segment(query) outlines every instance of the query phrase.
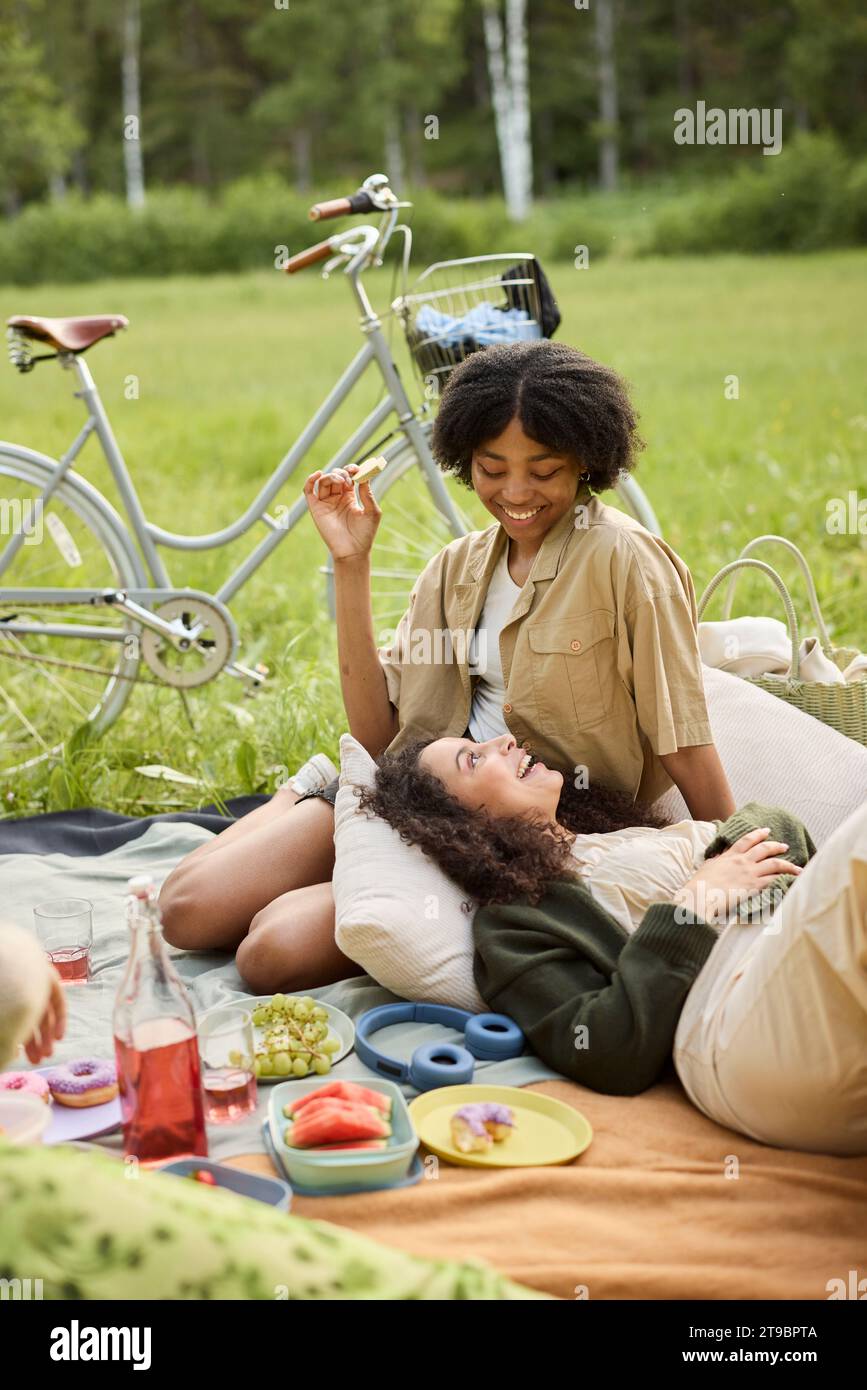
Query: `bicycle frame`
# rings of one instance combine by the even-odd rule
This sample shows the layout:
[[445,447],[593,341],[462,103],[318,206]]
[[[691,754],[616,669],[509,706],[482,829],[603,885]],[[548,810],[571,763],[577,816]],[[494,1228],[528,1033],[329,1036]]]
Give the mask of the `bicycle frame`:
[[[371,305],[360,279],[375,250],[384,248],[394,228],[396,210],[386,212],[381,229],[355,227],[343,235],[346,240],[366,231],[376,239],[354,255],[345,269],[362,312],[359,326],[367,339],[247,510],[232,523],[212,533],[192,537],[169,531],[148,521],[89,367],[79,354],[59,354],[62,366],[75,372],[80,388],[75,392],[89,412],[87,421],[59,463],[39,501],[44,505],[58,488],[92,433],[97,436],[153,584],[142,588],[124,588],[130,612],[139,604],[146,608],[176,594],[158,547],[188,552],[217,548],[244,535],[257,520],[270,531],[212,596],[224,605],[234,596],[308,510],[303,494],[279,520],[268,513],[268,505],[289,479],[368,368],[375,364],[384,379],[385,395],[331,459],[324,472],[348,465],[394,411],[398,417],[394,433],[413,446],[435,505],[457,535],[464,528],[428,446],[425,430],[405,391],[378,316]],[[30,589],[2,591],[5,600],[70,605],[99,602],[102,590]],[[11,621],[5,630],[34,634],[99,637],[116,640],[126,634],[119,630]],[[25,529],[14,534],[0,555],[0,578],[26,539]],[[167,628],[159,619],[152,618],[146,625]]]

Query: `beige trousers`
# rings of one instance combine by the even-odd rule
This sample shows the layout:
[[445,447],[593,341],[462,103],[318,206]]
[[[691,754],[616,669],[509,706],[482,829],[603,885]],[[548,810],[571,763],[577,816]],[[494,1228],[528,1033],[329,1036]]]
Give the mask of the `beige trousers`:
[[767,922],[728,924],[688,995],[675,1036],[673,1058],[680,1080],[693,1103],[714,1121],[774,1146],[843,1155],[867,1155],[867,802],[835,831],[805,868]]

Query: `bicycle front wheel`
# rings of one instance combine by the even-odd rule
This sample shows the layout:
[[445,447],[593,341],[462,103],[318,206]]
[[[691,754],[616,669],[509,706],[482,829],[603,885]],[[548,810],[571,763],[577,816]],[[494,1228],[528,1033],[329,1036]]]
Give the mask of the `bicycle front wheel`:
[[[10,536],[23,528],[26,540],[0,572],[0,780],[57,756],[75,729],[88,722],[101,732],[118,717],[128,697],[138,666],[138,625],[112,608],[54,601],[9,599],[11,589],[91,589],[137,587],[141,579],[119,518],[100,495],[81,479],[70,473],[46,503],[41,500],[57,465],[39,455],[0,450],[0,489],[3,499],[4,534],[0,534],[0,564]],[[92,635],[37,634],[13,629],[12,624],[87,627]],[[102,640],[94,629],[123,629],[123,639]]]
[[383,513],[373,550],[371,584],[375,634],[379,644],[387,644],[406,607],[412,587],[429,560],[451,541],[468,532],[491,524],[492,518],[473,493],[453,480],[446,478],[446,488],[453,507],[453,516],[447,519],[436,506],[414,447],[408,443],[373,484],[373,491]]

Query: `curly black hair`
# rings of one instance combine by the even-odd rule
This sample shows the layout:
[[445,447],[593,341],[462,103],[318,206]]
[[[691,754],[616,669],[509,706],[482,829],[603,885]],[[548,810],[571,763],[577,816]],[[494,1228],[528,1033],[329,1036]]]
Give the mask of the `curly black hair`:
[[596,785],[592,789],[578,790],[570,776],[565,775],[555,822],[545,823],[520,817],[496,817],[483,810],[472,810],[456,799],[436,776],[426,770],[418,761],[428,742],[416,740],[395,753],[379,756],[374,786],[358,789],[360,807],[382,818],[396,830],[405,843],[416,845],[480,907],[524,898],[536,904],[552,880],[575,875],[576,866],[570,852],[570,833],[605,833],[633,826],[663,827],[667,822],[651,809],[615,789]]
[[432,449],[439,466],[472,488],[472,451],[501,434],[516,416],[527,436],[556,452],[576,455],[583,471],[588,471],[591,491],[602,491],[614,485],[619,475],[634,468],[636,453],[645,445],[637,433],[637,415],[629,399],[626,385],[616,373],[574,347],[544,339],[491,346],[470,355],[452,371],[443,391],[433,430]]

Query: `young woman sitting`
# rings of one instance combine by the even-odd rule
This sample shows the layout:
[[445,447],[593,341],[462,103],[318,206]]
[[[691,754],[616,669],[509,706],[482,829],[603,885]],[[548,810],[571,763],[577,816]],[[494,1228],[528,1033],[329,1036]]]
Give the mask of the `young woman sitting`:
[[[693,817],[730,815],[735,803],[713,741],[704,694],[693,581],[687,567],[668,545],[599,497],[634,465],[639,442],[636,417],[624,384],[615,372],[565,344],[541,340],[486,348],[459,365],[449,376],[435,420],[432,448],[441,468],[473,491],[493,523],[445,546],[420,573],[391,644],[377,648],[371,602],[372,551],[381,513],[368,482],[353,485],[354,467],[310,475],[304,488],[311,516],[333,558],[340,676],[349,730],[374,757],[418,740],[465,734],[480,740],[508,734],[556,766],[579,769],[635,799],[653,801],[676,783]],[[301,797],[285,789],[181,861],[163,884],[160,899],[166,938],[181,949],[233,949],[240,973],[254,991],[309,989],[359,972],[335,945],[333,893],[335,780]]]
[[361,804],[389,822],[406,842],[417,845],[463,888],[474,904],[475,979],[488,1007],[513,1016],[542,1060],[581,1085],[608,1093],[634,1095],[658,1080],[670,1058],[692,1102],[713,1120],[768,1144],[835,1154],[867,1154],[867,803],[817,851],[802,823],[781,809],[748,804],[724,820],[662,824],[628,796],[596,786],[580,791],[505,735],[480,743],[453,737],[411,745],[380,759],[375,786],[361,791]]

